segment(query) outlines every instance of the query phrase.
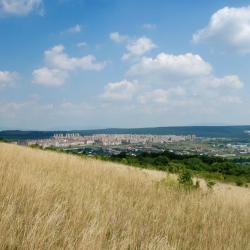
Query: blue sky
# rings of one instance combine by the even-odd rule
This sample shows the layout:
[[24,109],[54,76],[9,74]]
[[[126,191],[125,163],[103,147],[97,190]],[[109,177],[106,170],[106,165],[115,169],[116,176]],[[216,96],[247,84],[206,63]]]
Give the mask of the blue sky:
[[73,129],[119,127],[138,127],[184,125],[250,124],[250,70],[250,1],[203,1],[179,0],[175,1],[153,0],[40,0],[0,0],[0,129]]

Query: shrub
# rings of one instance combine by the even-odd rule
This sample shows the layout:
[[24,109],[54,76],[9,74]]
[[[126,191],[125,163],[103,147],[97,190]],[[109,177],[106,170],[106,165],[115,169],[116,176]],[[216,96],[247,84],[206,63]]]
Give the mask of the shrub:
[[243,181],[239,179],[240,180],[236,180],[236,182],[235,182],[237,186],[243,186],[244,184],[244,182]]
[[180,170],[181,168],[182,170],[183,166],[184,165],[180,164],[174,162],[171,162],[169,166],[168,167],[168,171],[171,173],[178,173]]
[[198,188],[196,189],[200,188],[200,183],[198,179],[195,184],[195,188]]
[[128,165],[129,162],[128,161],[126,158],[123,158],[121,161],[122,164]]
[[207,187],[209,188],[211,188],[217,183],[211,180],[210,180],[208,181],[207,182]]
[[169,161],[168,157],[164,156],[160,156],[156,157],[153,161],[153,164],[157,166],[164,166],[168,165]]
[[188,186],[192,186],[193,184],[192,178],[192,174],[190,170],[184,169],[179,175],[178,180],[179,184],[180,184]]

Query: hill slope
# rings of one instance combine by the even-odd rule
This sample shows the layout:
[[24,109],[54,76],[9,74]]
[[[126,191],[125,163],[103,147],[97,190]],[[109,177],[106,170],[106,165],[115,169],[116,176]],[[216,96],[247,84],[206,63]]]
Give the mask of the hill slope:
[[112,163],[98,161],[93,159],[83,159],[68,155],[42,151],[5,144],[0,144],[0,177],[1,181],[0,198],[0,249],[249,249],[250,215],[250,200],[249,189],[233,187],[229,189],[219,188],[212,192],[195,191],[189,192],[159,184],[159,180],[164,174],[147,172]]

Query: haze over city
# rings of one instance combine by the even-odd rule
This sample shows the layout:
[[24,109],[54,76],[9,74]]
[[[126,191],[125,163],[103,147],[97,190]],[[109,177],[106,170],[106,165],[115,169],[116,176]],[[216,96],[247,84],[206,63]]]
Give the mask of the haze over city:
[[197,1],[194,6],[193,1],[173,1],[95,0],[57,0],[53,1],[43,0],[0,0],[0,121],[0,129],[73,129],[119,127],[141,127],[183,125],[250,124],[250,88],[249,84],[250,44],[250,2],[245,0],[233,1]]

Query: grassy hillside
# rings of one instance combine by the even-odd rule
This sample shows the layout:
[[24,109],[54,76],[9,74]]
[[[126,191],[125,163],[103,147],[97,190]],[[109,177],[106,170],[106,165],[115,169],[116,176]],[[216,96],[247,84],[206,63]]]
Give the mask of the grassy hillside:
[[165,184],[165,181],[159,181],[166,175],[164,173],[130,168],[122,165],[87,158],[83,159],[70,155],[43,151],[0,143],[0,177],[1,181],[0,196],[0,249],[126,249],[242,249],[250,249],[250,196],[249,189],[219,185],[213,191],[205,190],[188,192]]

